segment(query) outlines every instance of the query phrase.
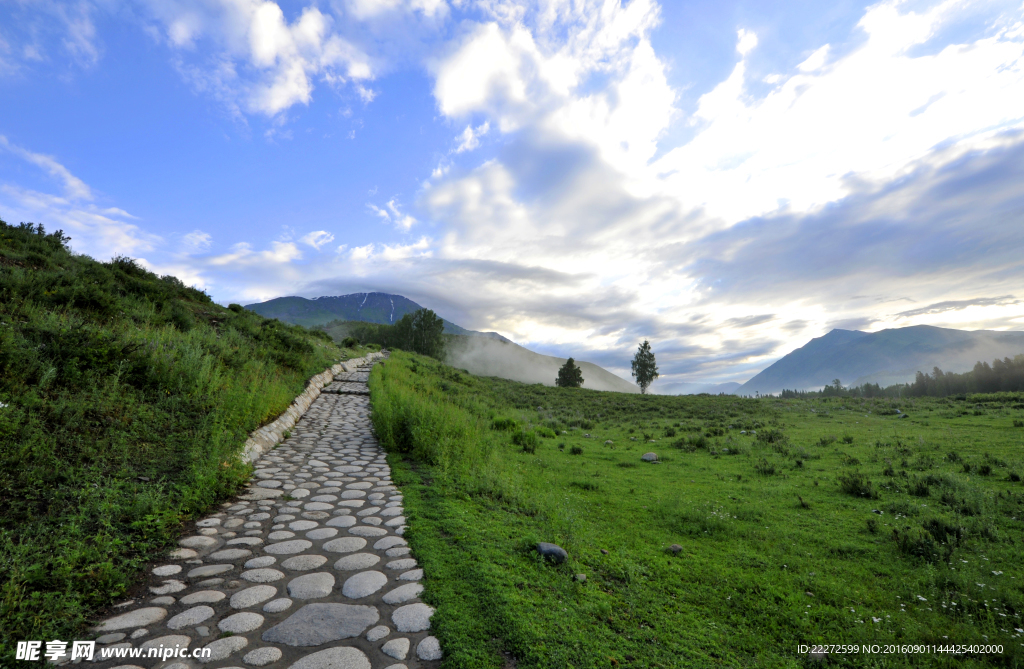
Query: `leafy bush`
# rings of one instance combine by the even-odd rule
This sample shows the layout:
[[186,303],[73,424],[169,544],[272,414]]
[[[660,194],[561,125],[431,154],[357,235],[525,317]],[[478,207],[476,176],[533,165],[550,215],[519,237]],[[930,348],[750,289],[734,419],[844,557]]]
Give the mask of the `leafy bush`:
[[523,452],[534,453],[539,443],[537,434],[533,431],[526,431],[520,430],[512,434],[512,444],[522,447]]
[[492,420],[491,427],[492,430],[503,431],[516,431],[520,429],[520,424],[515,420],[510,418],[500,417]]
[[757,464],[754,467],[755,472],[763,476],[770,476],[776,474],[776,467],[765,458],[761,458]]
[[583,453],[583,448],[579,446],[575,445],[571,447],[570,452],[573,455],[582,455]]
[[341,346],[348,348],[353,348],[359,345],[359,341],[357,338],[350,336],[344,338],[341,342]]
[[758,432],[757,437],[757,441],[769,444],[781,443],[787,440],[782,431],[778,429],[768,429]]
[[854,496],[875,499],[878,495],[874,488],[872,483],[867,476],[857,471],[842,472],[838,477],[839,486],[841,491]]

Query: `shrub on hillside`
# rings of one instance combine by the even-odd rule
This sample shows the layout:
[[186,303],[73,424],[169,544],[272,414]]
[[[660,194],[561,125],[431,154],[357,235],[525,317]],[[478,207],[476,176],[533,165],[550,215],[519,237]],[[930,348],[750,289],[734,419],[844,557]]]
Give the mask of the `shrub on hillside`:
[[841,491],[854,496],[875,499],[878,495],[874,488],[872,483],[867,476],[857,471],[842,472],[838,477],[839,486]]

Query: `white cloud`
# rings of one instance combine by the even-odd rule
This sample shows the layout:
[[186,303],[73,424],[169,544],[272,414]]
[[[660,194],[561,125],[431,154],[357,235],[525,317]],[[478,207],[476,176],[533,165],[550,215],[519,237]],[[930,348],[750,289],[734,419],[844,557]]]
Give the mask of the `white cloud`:
[[365,265],[369,263],[385,264],[415,258],[427,258],[433,255],[431,248],[431,240],[425,236],[410,244],[377,244],[373,243],[351,249],[348,254],[350,259],[360,265]]
[[190,251],[194,253],[199,253],[209,250],[212,242],[212,236],[199,230],[196,230],[183,236],[183,240],[184,246]]
[[[333,30],[334,20],[315,6],[304,7],[298,18],[289,23],[278,3],[269,0],[147,0],[148,7],[165,32],[168,44],[178,50],[177,66],[198,91],[209,92],[229,103],[229,108],[275,117],[296,104],[309,104],[317,76],[335,85],[350,83],[365,101],[372,100],[373,94],[363,83],[375,76],[368,55]],[[190,62],[194,54],[199,63]]]
[[312,247],[317,250],[330,243],[335,239],[334,235],[325,231],[315,231],[303,236],[300,241]]
[[473,150],[479,147],[480,143],[480,138],[488,133],[490,129],[490,122],[485,122],[474,129],[471,125],[467,125],[463,132],[456,138],[459,143],[458,147],[455,149],[455,153],[461,153]]
[[302,254],[294,242],[272,241],[269,249],[262,251],[254,251],[250,243],[243,242],[237,243],[231,247],[230,252],[209,259],[209,263],[214,266],[231,266],[277,264],[285,264],[302,259]]
[[693,122],[699,130],[693,140],[652,163],[651,189],[663,193],[674,193],[685,207],[700,208],[728,223],[786,208],[790,211],[809,211],[849,194],[848,177],[854,174],[863,179],[891,179],[941,144],[951,142],[964,149],[983,146],[1008,129],[1024,127],[1024,113],[1016,99],[1024,88],[1024,41],[1011,27],[966,44],[951,44],[934,53],[916,54],[911,50],[956,23],[964,7],[950,0],[920,13],[902,11],[900,3],[884,2],[869,8],[858,25],[868,38],[849,54],[829,60],[829,45],[822,45],[789,76],[769,79],[776,86],[762,99],[751,97],[747,90],[747,58],[755,58],[756,50],[739,62],[728,79],[700,98]]
[[410,215],[401,212],[395,199],[391,199],[386,204],[384,209],[372,204],[366,206],[384,221],[391,223],[399,229],[407,232],[417,223],[416,219]]
[[93,198],[91,190],[82,180],[75,176],[64,166],[51,156],[30,151],[13,144],[4,136],[0,134],[0,148],[8,151],[18,157],[43,169],[51,176],[62,182],[66,196],[73,199],[89,200]]

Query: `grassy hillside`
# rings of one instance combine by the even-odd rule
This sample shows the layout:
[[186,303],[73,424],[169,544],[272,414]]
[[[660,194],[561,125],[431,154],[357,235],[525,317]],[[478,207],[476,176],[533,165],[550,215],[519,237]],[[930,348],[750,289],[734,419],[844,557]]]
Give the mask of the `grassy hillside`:
[[171,276],[158,277],[124,257],[104,263],[70,253],[62,233],[46,234],[41,226],[9,226],[0,220],[0,662],[9,657],[16,639],[86,639],[80,629],[92,613],[126,592],[139,568],[176,538],[181,523],[230,493],[249,471],[235,459],[249,432],[281,413],[303,388],[307,378],[324,370],[344,353],[324,335],[263,318],[236,305],[227,310]]
[[[374,425],[402,486],[411,526],[406,535],[427,572],[425,599],[438,608],[432,623],[447,653],[444,667],[799,667],[814,664],[797,652],[797,644],[998,644],[998,654],[833,655],[830,664],[841,666],[1021,666],[1024,655],[1024,566],[1019,559],[1024,513],[1024,395],[969,396],[966,400],[748,399],[735,397],[630,395],[544,387],[464,374],[429,359],[398,352],[370,375]],[[557,542],[571,556],[563,565],[546,564],[533,550],[537,541]],[[645,451],[657,451],[661,464],[640,461]]]

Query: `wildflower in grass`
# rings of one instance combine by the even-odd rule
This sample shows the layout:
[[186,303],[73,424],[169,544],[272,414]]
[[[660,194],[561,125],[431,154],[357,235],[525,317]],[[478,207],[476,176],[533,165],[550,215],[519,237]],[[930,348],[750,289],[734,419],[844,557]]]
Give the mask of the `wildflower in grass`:
[[925,602],[928,600],[922,596],[918,595],[917,596],[918,600]]

